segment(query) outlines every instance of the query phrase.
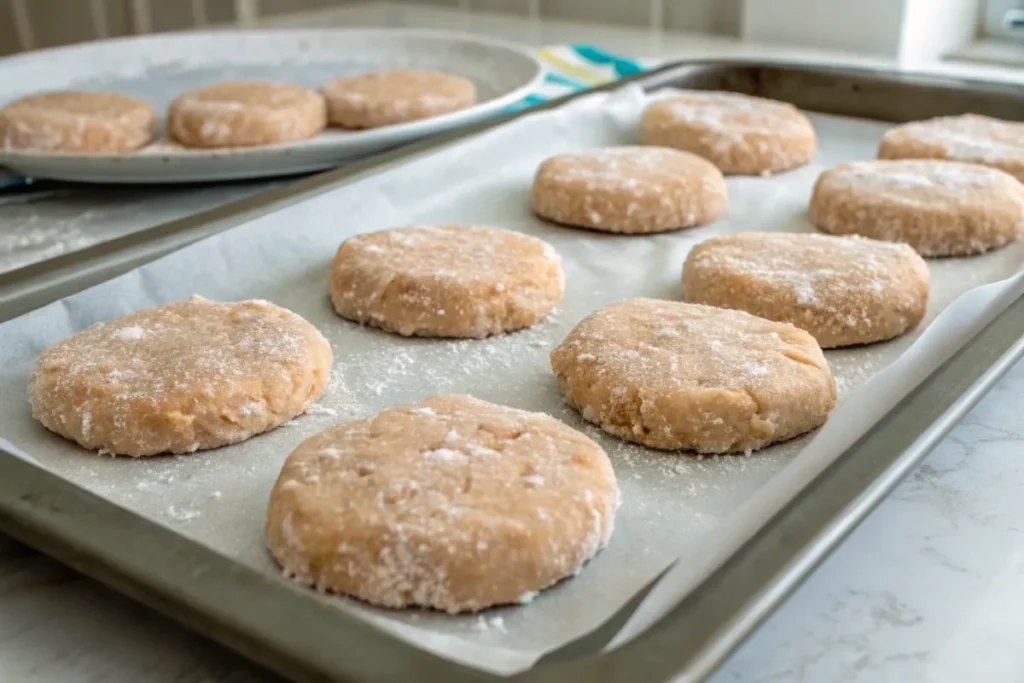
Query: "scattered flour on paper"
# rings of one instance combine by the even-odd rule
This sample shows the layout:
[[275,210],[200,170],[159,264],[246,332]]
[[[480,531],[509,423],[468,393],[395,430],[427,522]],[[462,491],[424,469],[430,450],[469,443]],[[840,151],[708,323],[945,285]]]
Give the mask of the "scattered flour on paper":
[[165,516],[169,519],[179,522],[185,522],[190,521],[200,516],[199,512],[193,509],[188,509],[178,508],[174,506],[169,506],[166,511]]
[[[427,339],[399,337],[367,328],[373,334],[381,335],[381,343],[373,345],[360,355],[358,363],[344,365],[338,361],[324,395],[306,415],[334,417],[338,421],[375,412],[386,399],[414,381],[418,384],[430,386],[434,395],[459,390],[467,379],[485,378],[497,369],[533,366],[548,367],[547,356],[568,331],[560,324],[557,310],[533,327],[512,333],[480,339]],[[523,386],[536,381],[533,375],[524,372],[516,381]],[[335,348],[335,358],[340,356],[340,348]]]

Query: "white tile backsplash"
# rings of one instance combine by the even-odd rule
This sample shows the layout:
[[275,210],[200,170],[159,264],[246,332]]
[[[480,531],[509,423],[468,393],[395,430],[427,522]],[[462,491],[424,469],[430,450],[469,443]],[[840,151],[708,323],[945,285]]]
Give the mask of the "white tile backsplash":
[[739,35],[742,20],[743,0],[665,0],[663,12],[665,30],[702,32],[733,36]]
[[[971,37],[978,0],[405,0],[405,4],[467,9],[497,19],[491,13],[524,16],[602,24],[619,27],[646,28],[734,36],[752,40],[846,50],[906,58],[946,51]],[[318,12],[345,7],[346,11],[389,12],[404,3],[357,0],[0,0],[0,54],[23,50],[26,34],[31,47],[43,47],[138,32],[188,29],[197,25],[197,16],[207,24],[224,26],[236,23],[237,8],[243,7],[262,17],[272,17],[279,23],[293,14],[297,21],[311,22]],[[96,6],[102,7],[104,31],[97,32]],[[936,16],[933,5],[944,10]]]
[[499,12],[521,16],[528,16],[530,4],[529,0],[470,0],[470,7],[475,10]]
[[[0,54],[18,51],[24,47],[19,40],[12,9],[16,4],[25,9],[32,38],[32,47],[52,46],[109,36],[152,31],[184,30],[201,24],[198,19],[214,25],[235,22],[235,0],[0,0]],[[411,3],[447,7],[462,7],[477,11],[506,13],[521,16],[529,15],[531,6],[539,10],[540,17],[598,23],[630,27],[647,27],[653,22],[666,29],[738,35],[743,0],[404,0]],[[353,4],[389,4],[349,0],[259,0],[253,4],[260,16],[278,17],[292,13],[301,14]],[[102,9],[102,22],[106,28],[105,33],[98,32],[93,8],[97,3]]]
[[541,0],[541,16],[546,18],[580,20],[627,26],[645,26],[649,24],[651,13],[651,1],[609,0]]

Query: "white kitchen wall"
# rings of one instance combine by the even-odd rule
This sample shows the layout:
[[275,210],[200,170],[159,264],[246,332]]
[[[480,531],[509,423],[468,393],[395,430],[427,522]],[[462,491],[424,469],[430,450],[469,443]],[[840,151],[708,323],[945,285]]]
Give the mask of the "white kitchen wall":
[[899,58],[902,63],[909,66],[932,61],[938,56],[947,54],[969,43],[977,36],[981,9],[978,0],[908,0],[903,22]]
[[740,35],[747,40],[833,49],[890,57],[908,65],[934,60],[971,41],[976,33],[980,11],[979,0],[745,0]]
[[898,52],[906,0],[746,0],[742,23],[741,36],[753,41],[783,43],[884,55],[894,55]]

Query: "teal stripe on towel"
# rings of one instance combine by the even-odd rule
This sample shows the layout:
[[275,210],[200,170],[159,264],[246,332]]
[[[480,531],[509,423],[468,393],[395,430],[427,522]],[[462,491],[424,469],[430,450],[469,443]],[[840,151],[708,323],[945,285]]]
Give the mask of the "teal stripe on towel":
[[568,77],[563,74],[549,70],[545,77],[546,81],[552,83],[570,88],[574,90],[580,90],[588,87],[584,84]]
[[570,46],[581,58],[596,64],[612,66],[618,77],[626,77],[644,71],[644,67],[638,63],[615,54],[604,51],[591,45],[582,44]]

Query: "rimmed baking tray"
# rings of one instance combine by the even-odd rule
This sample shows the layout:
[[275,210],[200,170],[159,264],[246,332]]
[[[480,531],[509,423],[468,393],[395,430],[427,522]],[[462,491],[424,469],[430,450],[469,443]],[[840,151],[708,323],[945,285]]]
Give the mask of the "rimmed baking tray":
[[[941,437],[1024,352],[1024,299],[1014,290],[989,307],[991,320],[934,372],[924,378],[875,425],[766,520],[753,536],[636,638],[608,652],[598,652],[621,627],[634,604],[590,636],[551,654],[537,667],[512,677],[518,680],[696,680],[707,674]],[[283,673],[301,680],[495,680],[495,676],[456,664],[396,640],[341,611],[307,591],[235,561],[164,526],[136,515],[9,453],[0,458],[0,528],[113,585]],[[635,80],[648,90],[668,85],[733,90],[787,100],[806,110],[896,122],[968,110],[1017,120],[1024,116],[1024,99],[1014,89],[987,84],[871,72],[746,63],[689,64],[670,67]],[[36,307],[215,232],[288,204],[304,201],[453,141],[433,140],[373,161],[310,179],[294,186],[64,258],[19,271],[1,289],[3,318]]]

